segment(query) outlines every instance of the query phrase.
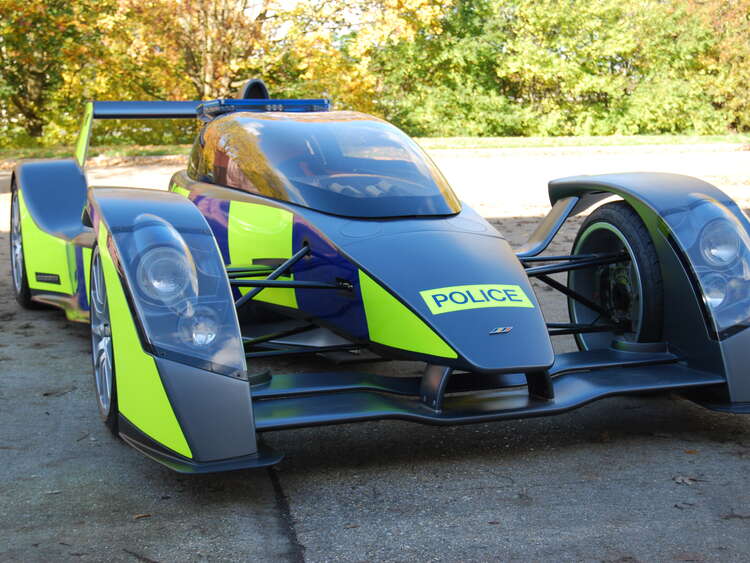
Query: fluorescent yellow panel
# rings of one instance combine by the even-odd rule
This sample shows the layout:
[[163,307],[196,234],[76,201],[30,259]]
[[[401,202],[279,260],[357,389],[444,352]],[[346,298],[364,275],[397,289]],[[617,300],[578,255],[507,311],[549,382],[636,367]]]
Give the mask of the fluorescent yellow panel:
[[375,342],[395,348],[441,357],[456,358],[457,354],[450,346],[416,315],[364,272],[359,270],[360,288],[365,310],[370,339]]
[[[292,254],[293,213],[285,210],[260,204],[230,201],[228,227],[228,248],[232,267],[247,266],[251,265],[253,259],[274,258],[289,258]],[[297,308],[295,290],[290,288],[265,289],[254,299],[291,308]],[[252,288],[240,288],[241,294],[247,293]],[[290,276],[278,278],[282,280],[294,279]]]
[[133,424],[150,437],[170,449],[186,457],[192,457],[191,451],[174,413],[161,381],[154,359],[143,350],[119,276],[115,268],[106,245],[107,233],[105,226],[101,222],[99,236],[99,247],[104,274],[109,306],[115,365],[115,374],[119,411]]

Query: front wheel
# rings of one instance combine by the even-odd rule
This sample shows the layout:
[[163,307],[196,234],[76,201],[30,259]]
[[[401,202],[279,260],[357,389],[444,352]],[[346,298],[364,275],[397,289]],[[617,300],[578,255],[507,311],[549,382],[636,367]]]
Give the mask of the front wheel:
[[661,337],[663,317],[663,285],[657,252],[647,228],[637,213],[626,202],[620,201],[604,205],[595,210],[583,223],[573,245],[572,255],[607,254],[622,254],[624,261],[571,271],[568,275],[568,287],[597,306],[597,311],[582,302],[568,297],[568,306],[571,323],[597,326],[606,325],[616,327],[611,331],[580,333],[574,337],[581,350],[608,348],[615,337],[634,342],[658,342]]
[[115,371],[114,352],[106,285],[98,246],[92,252],[90,280],[90,316],[93,368],[96,392],[97,402],[101,416],[105,424],[113,434],[117,435],[118,412],[115,379]]

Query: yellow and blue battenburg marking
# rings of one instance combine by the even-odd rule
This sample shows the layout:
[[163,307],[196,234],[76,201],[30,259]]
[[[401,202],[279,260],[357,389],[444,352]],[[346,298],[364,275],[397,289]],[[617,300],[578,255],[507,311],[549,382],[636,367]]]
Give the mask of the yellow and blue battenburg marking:
[[438,288],[420,291],[421,295],[433,315],[471,309],[498,307],[535,308],[533,304],[520,286],[504,284],[478,284]]

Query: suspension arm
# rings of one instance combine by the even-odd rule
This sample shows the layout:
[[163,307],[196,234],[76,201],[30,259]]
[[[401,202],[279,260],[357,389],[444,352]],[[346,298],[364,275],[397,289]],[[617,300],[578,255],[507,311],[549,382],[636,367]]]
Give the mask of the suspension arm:
[[605,318],[611,320],[610,315],[604,308],[554,279],[544,274],[538,274],[537,278],[551,287],[580,303]]
[[624,253],[599,255],[595,258],[572,261],[561,264],[553,264],[528,268],[525,270],[527,275],[531,277],[575,270],[601,265],[604,265],[628,261],[629,259],[628,255]]
[[547,323],[547,327],[549,330],[549,336],[556,336],[587,333],[608,332],[614,332],[622,328],[615,325],[594,325],[586,324],[564,323]]
[[[270,281],[275,280],[286,272],[290,268],[298,262],[310,252],[309,247],[305,245],[292,256],[277,268],[267,277],[265,281]],[[243,287],[254,287],[254,289],[250,291],[235,302],[235,307],[238,309],[251,300],[266,287],[274,287],[272,286],[258,286],[260,285],[250,286],[247,285]],[[234,279],[229,282],[233,285],[237,283]]]

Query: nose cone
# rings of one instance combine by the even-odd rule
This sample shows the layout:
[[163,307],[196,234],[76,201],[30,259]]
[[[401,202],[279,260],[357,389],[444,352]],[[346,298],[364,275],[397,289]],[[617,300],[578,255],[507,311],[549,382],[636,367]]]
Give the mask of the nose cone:
[[545,322],[534,293],[523,268],[506,241],[498,236],[466,232],[421,230],[392,236],[379,236],[347,246],[345,251],[367,270],[368,274],[402,300],[413,310],[457,352],[459,358],[453,363],[457,367],[480,373],[522,372],[549,368],[555,359]]

